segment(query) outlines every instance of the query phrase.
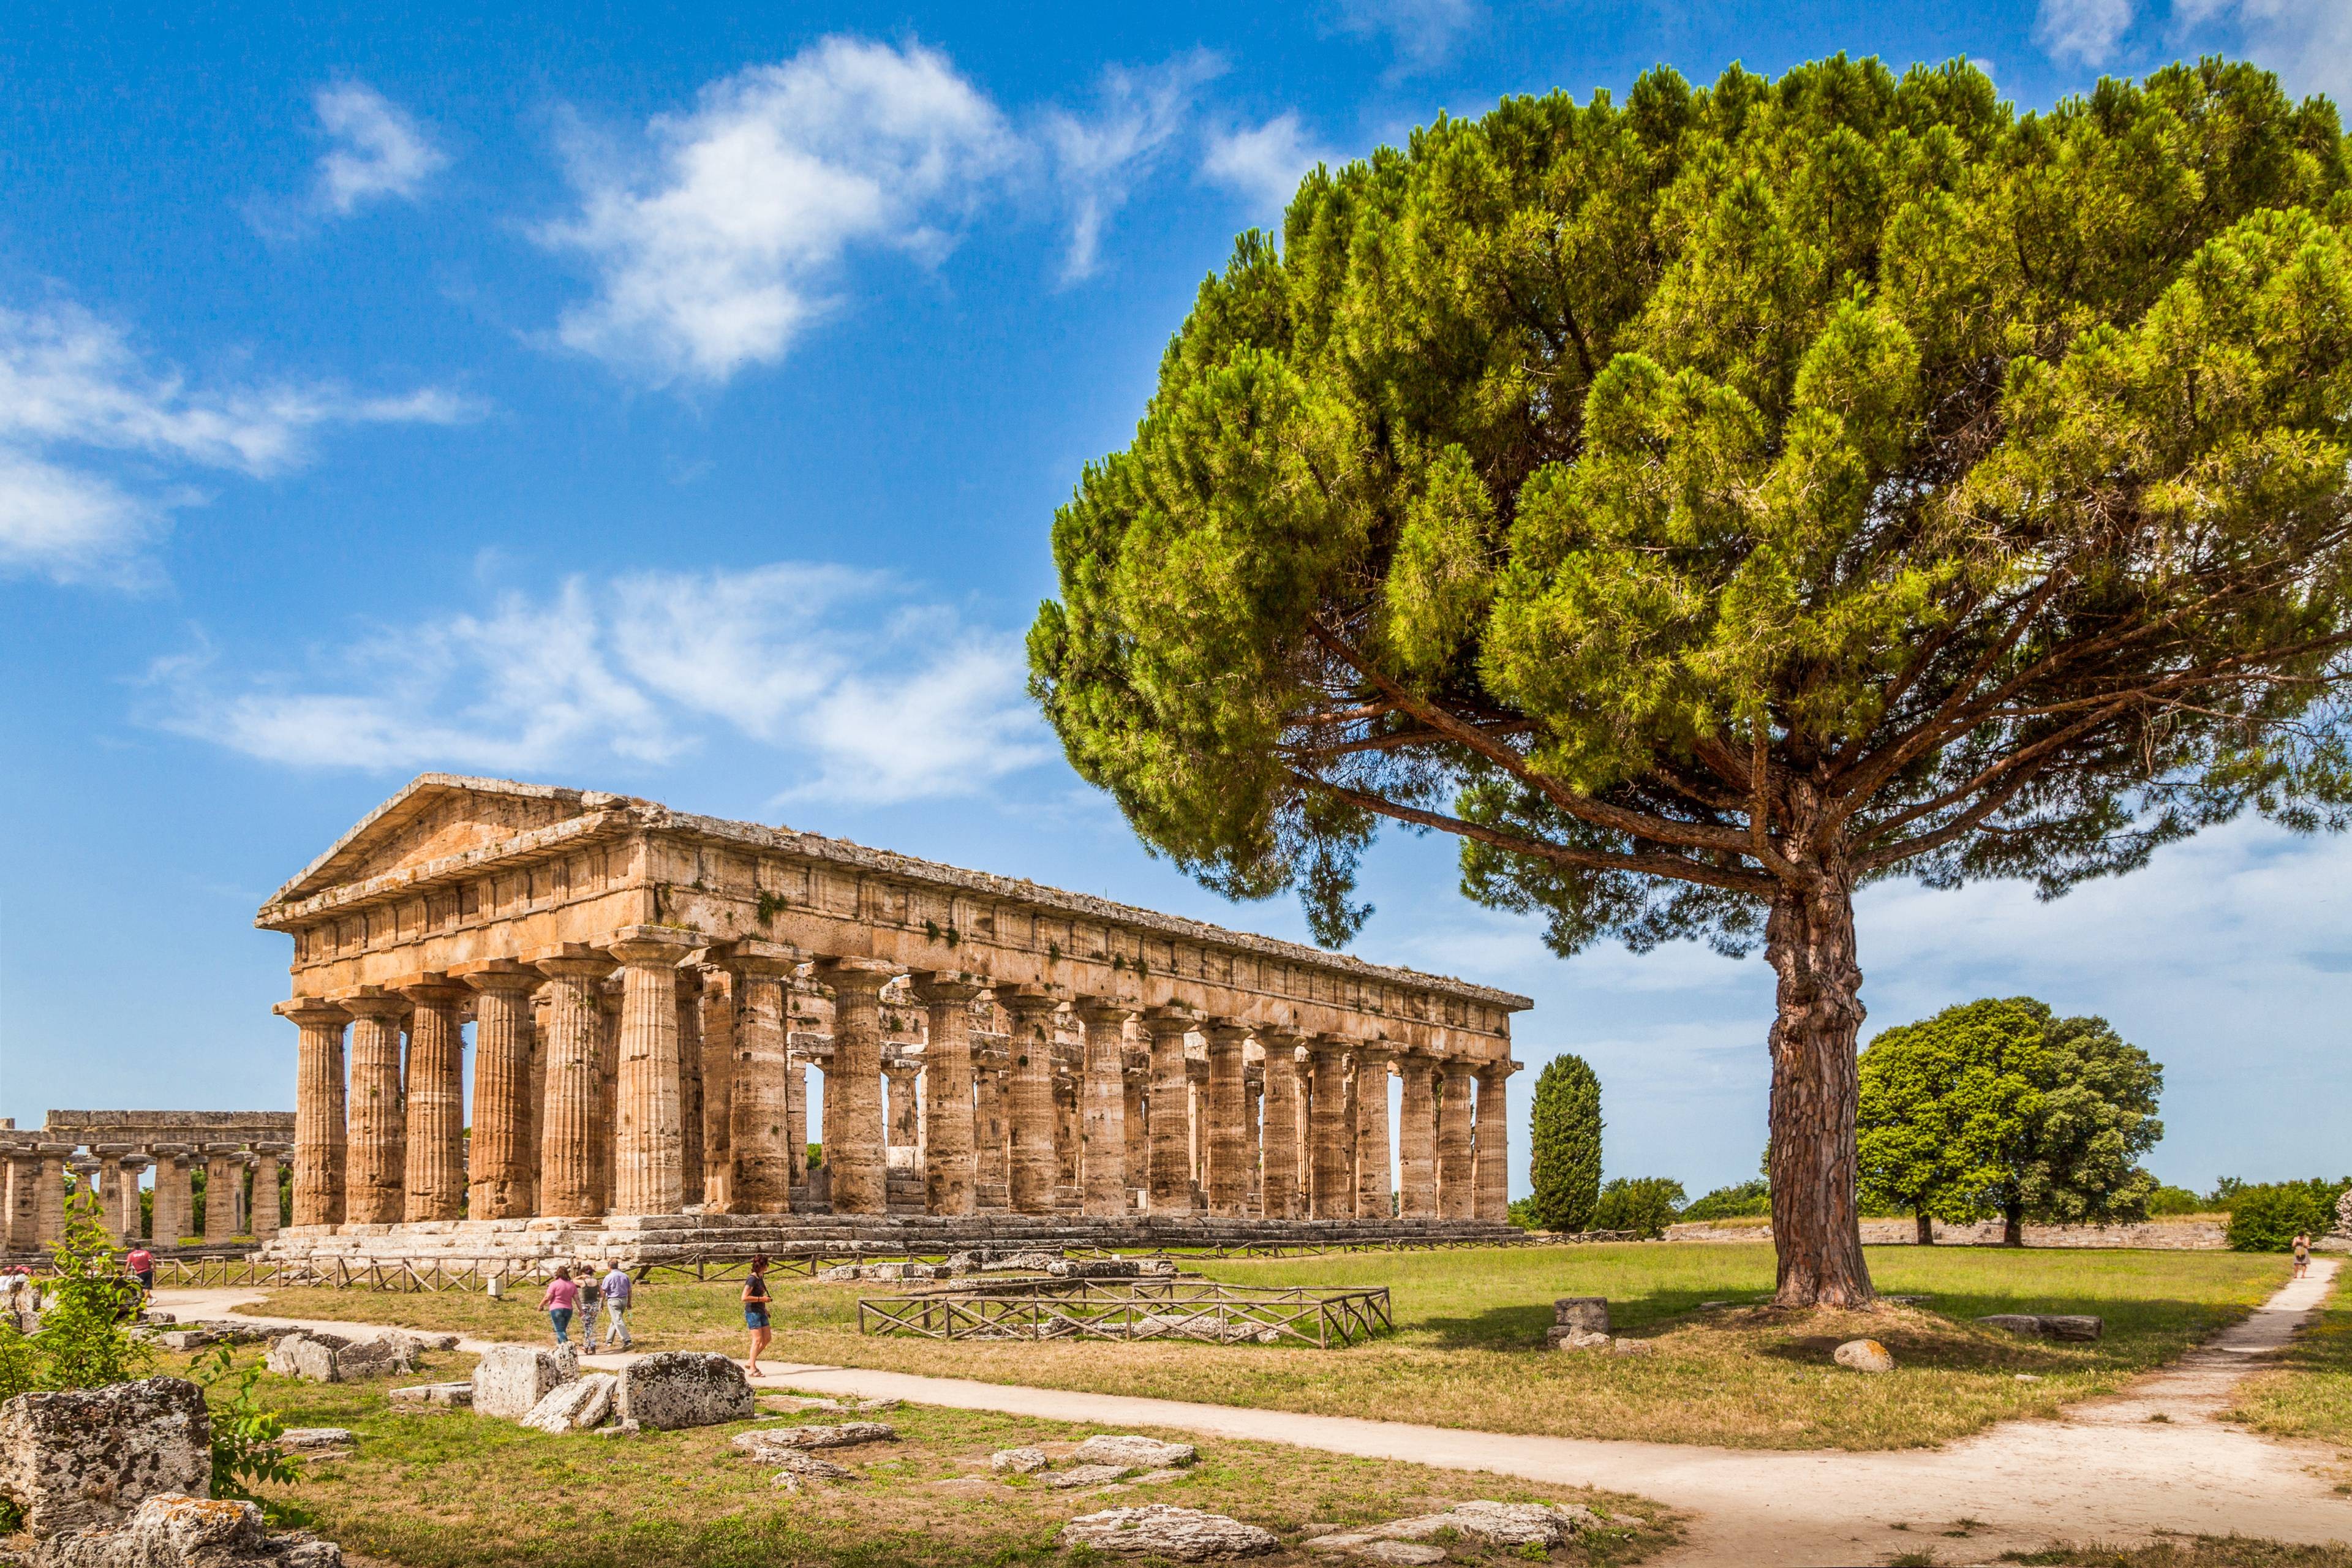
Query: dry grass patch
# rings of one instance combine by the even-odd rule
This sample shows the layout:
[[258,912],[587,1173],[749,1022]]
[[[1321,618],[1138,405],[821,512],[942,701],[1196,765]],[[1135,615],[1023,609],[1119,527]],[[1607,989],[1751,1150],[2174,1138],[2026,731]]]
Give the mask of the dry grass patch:
[[2035,1553],[2006,1553],[1998,1561],[2048,1568],[2352,1568],[2352,1548],[2341,1543],[2320,1545],[2295,1544],[2231,1535],[2185,1537],[2137,1547],[2088,1544],[2061,1544]]

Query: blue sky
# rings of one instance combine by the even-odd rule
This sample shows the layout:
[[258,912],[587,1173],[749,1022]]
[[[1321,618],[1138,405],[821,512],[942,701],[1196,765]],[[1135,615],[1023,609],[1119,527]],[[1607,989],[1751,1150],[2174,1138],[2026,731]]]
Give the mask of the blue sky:
[[[1904,64],[1969,55],[2023,107],[2202,49],[2250,54],[2304,92],[2352,90],[2352,6],[2344,0],[2051,0],[1979,5],[1486,5],[1478,0],[1314,0],[1303,6],[862,8],[500,7],[498,21],[418,5],[265,11],[14,5],[0,16],[0,780],[10,825],[0,883],[0,1113],[26,1122],[52,1106],[290,1106],[294,1031],[267,1010],[286,990],[287,941],[248,924],[267,893],[415,771],[445,768],[626,791],[698,811],[776,821],[1288,936],[1303,928],[1288,901],[1234,909],[1143,854],[1111,807],[1071,774],[1022,697],[1019,637],[1051,581],[1046,527],[1085,461],[1124,442],[1150,389],[1160,348],[1240,227],[1274,219],[1299,172],[1522,90],[1618,91],[1657,61],[1706,80],[1735,58],[1768,74],[1838,49]],[[2161,1176],[2189,1184],[2347,1167],[2349,847],[2242,824],[2168,851],[2147,872],[2043,906],[2015,887],[1868,893],[1861,931],[1874,1028],[1986,993],[2033,992],[2066,1012],[2103,1012],[2168,1067]],[[1533,994],[1517,1054],[1585,1053],[1604,1079],[1612,1173],[1674,1173],[1696,1191],[1752,1173],[1763,1135],[1769,974],[1696,949],[1549,958],[1528,925],[1458,898],[1449,844],[1395,837],[1372,858],[1364,956],[1454,972]]]

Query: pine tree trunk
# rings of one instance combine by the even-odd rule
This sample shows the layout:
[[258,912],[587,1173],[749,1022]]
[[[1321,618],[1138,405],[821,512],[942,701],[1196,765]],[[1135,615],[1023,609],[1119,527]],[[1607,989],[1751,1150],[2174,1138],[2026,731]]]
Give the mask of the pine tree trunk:
[[2023,1247],[2022,1232],[2023,1211],[2021,1203],[2011,1202],[2003,1207],[2003,1247]]
[[1775,899],[1767,923],[1767,957],[1778,975],[1776,1016],[1769,1041],[1773,1063],[1769,1122],[1772,1227],[1778,1258],[1777,1305],[1866,1307],[1875,1300],[1861,1244],[1856,1186],[1857,1038],[1863,1016],[1849,875],[1833,866]]
[[1931,1246],[1935,1244],[1935,1238],[1932,1217],[1925,1212],[1915,1215],[1916,1231],[1916,1244],[1921,1246]]

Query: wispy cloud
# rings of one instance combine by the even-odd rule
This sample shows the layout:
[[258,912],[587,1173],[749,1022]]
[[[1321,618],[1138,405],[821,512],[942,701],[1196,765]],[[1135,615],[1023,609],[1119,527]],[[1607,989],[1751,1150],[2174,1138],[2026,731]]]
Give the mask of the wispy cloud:
[[1103,228],[1137,186],[1165,156],[1172,142],[1190,122],[1198,89],[1223,71],[1223,60],[1208,51],[1198,50],[1144,71],[1113,65],[1103,72],[1093,112],[1082,115],[1055,109],[1045,116],[1042,134],[1070,218],[1070,240],[1063,271],[1065,281],[1085,279],[1096,270]]
[[1485,9],[1478,0],[1339,0],[1338,23],[1344,31],[1365,37],[1385,37],[1391,44],[1396,62],[1391,74],[1400,76],[1434,68],[1449,61],[1461,40],[1485,19]]
[[790,562],[738,572],[635,574],[600,584],[572,578],[541,597],[509,593],[483,612],[460,612],[354,637],[312,669],[237,679],[208,647],[157,663],[149,675],[147,722],[266,760],[305,767],[405,770],[434,765],[519,773],[613,757],[651,767],[674,763],[725,732],[774,748],[781,800],[821,799],[869,805],[966,795],[1052,754],[1023,689],[1024,665],[1017,637],[970,624],[887,574]]
[[2034,32],[2036,41],[2054,58],[2096,68],[2108,63],[2135,18],[2132,0],[2040,0]]
[[2352,5],[2344,0],[2176,0],[2173,11],[2175,31],[2185,43],[2193,35],[2209,30],[2221,33],[2238,51],[2277,72],[2289,91],[2299,94],[2324,93],[2332,96],[2342,109],[2352,100]]
[[69,302],[56,301],[20,310],[0,305],[0,574],[40,574],[62,582],[99,582],[131,587],[152,583],[157,574],[146,550],[167,525],[172,511],[202,500],[188,480],[197,470],[228,471],[263,479],[307,460],[312,432],[326,426],[400,423],[451,424],[475,416],[479,408],[469,399],[432,388],[392,395],[362,395],[329,383],[278,382],[205,386],[193,384],[177,371],[151,366],[120,328]]
[[1336,163],[1336,155],[1308,139],[1297,111],[1287,111],[1259,125],[1212,132],[1201,172],[1204,178],[1241,197],[1253,214],[1269,221],[1279,218],[1306,174],[1319,163]]
[[429,178],[446,165],[448,160],[411,115],[362,81],[348,80],[322,85],[314,92],[312,102],[321,132],[331,144],[317,163],[316,196],[321,207],[346,216],[366,204],[383,199],[417,200]]

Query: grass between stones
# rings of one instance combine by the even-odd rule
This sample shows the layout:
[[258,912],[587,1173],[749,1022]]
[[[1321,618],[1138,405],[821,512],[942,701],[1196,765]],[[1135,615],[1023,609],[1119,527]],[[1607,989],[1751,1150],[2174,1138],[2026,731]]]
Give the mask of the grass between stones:
[[[1757,1304],[1773,1286],[1769,1246],[1655,1243],[1186,1262],[1235,1284],[1389,1285],[1398,1332],[1346,1351],[1148,1342],[955,1343],[858,1336],[854,1302],[893,1287],[781,1282],[776,1288],[774,1358],[1019,1384],[1527,1434],[1695,1443],[1735,1447],[1878,1449],[1932,1445],[2111,1390],[2244,1315],[2285,1279],[2284,1258],[2215,1252],[1871,1248],[1871,1267],[1882,1292],[1927,1296],[1925,1303],[1867,1313],[1782,1312]],[[400,1295],[302,1289],[270,1293],[265,1310],[284,1315],[393,1322],[524,1340],[545,1332],[527,1303],[455,1294]],[[742,1350],[734,1285],[656,1284],[639,1292],[638,1347]],[[1618,1332],[1655,1341],[1655,1355],[1625,1357],[1541,1350],[1555,1296],[1606,1295]],[[2106,1338],[2087,1346],[2022,1341],[1973,1324],[1979,1315],[2021,1311],[2100,1314]],[[1829,1363],[1835,1343],[1865,1334],[1886,1342],[1899,1363],[1891,1374],[1851,1373]]]
[[[2306,1545],[2235,1536],[2199,1536],[2160,1542],[2137,1547],[2068,1543],[2029,1553],[2007,1552],[1996,1561],[2038,1568],[2352,1568],[2352,1548],[2342,1544]],[[1922,1565],[1938,1561],[1934,1552],[1916,1554]],[[1965,1554],[1954,1561],[1970,1561]]]
[[2246,1423],[2255,1430],[2273,1436],[2311,1440],[2337,1446],[2337,1490],[2352,1495],[2352,1266],[2340,1269],[2321,1310],[2265,1370],[2253,1373],[2240,1385],[2239,1400],[2226,1418]]
[[[1254,1444],[1157,1434],[1198,1444],[1201,1461],[1181,1479],[1148,1486],[1054,1491],[1044,1476],[1009,1481],[990,1476],[990,1453],[1028,1444],[1058,1457],[1100,1428],[913,1405],[885,1414],[901,1440],[822,1452],[864,1479],[790,1494],[770,1484],[776,1467],[744,1458],[729,1440],[748,1426],[842,1420],[825,1414],[628,1437],[551,1436],[464,1411],[416,1412],[387,1403],[389,1382],[326,1385],[264,1377],[260,1395],[292,1425],[348,1426],[359,1438],[350,1457],[311,1461],[300,1483],[264,1489],[275,1511],[341,1543],[359,1561],[419,1568],[779,1568],[1113,1561],[1057,1547],[1055,1533],[1066,1520],[1100,1509],[1162,1502],[1228,1514],[1280,1533],[1287,1551],[1255,1563],[1302,1563],[1304,1527],[1370,1523],[1437,1510],[1472,1499],[1582,1502],[1634,1522],[1590,1533],[1542,1560],[1593,1567],[1638,1562],[1675,1538],[1668,1512],[1636,1498]],[[455,1380],[469,1374],[471,1355],[431,1355],[418,1380]],[[1506,1560],[1465,1544],[1452,1554],[1465,1564]],[[163,1357],[157,1371],[181,1372],[189,1357]]]

